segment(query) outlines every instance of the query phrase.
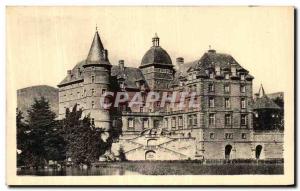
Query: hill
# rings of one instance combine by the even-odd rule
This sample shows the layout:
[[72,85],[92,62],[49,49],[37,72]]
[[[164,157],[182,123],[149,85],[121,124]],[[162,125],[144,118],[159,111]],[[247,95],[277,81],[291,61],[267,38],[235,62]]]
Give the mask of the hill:
[[55,112],[58,117],[58,89],[50,86],[44,85],[40,85],[38,86],[32,86],[17,90],[17,105],[18,109],[22,111],[26,121],[27,117],[27,111],[31,106],[33,103],[35,98],[39,99],[43,95],[49,102],[51,108],[53,112]]

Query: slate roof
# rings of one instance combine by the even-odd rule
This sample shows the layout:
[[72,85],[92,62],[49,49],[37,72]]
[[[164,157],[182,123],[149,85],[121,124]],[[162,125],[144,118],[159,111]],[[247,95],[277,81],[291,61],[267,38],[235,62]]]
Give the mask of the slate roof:
[[100,38],[98,31],[96,31],[94,36],[93,41],[90,48],[86,61],[86,64],[106,64],[110,65],[110,64],[107,60],[104,55],[105,54],[105,50]]
[[205,71],[206,69],[211,68],[215,68],[216,66],[220,67],[221,71],[227,70],[230,71],[231,69],[231,65],[233,65],[236,67],[237,71],[243,71],[247,73],[245,77],[249,79],[253,79],[253,76],[249,74],[247,70],[242,67],[231,55],[222,53],[218,53],[217,54],[215,50],[209,50],[208,52],[204,53],[202,57],[192,62],[181,64],[175,75],[175,79],[173,85],[178,85],[180,76],[187,77],[188,73],[188,72],[193,70],[197,71],[197,76],[208,76]]
[[[120,67],[117,65],[112,65],[111,72],[112,79],[116,79],[119,75],[125,76],[125,83],[127,88],[135,89],[138,88],[136,84],[136,82],[142,80],[146,82],[146,81],[140,69],[138,68],[128,67],[124,67],[124,72],[121,72]],[[71,80],[68,79],[68,76],[67,76],[59,83],[59,87],[66,84],[75,83],[81,80],[83,80],[83,76],[78,77],[80,76],[75,75],[79,67],[82,72],[83,72],[84,69],[83,66],[86,62],[87,61],[82,61],[78,63],[77,63],[73,69],[71,70],[71,74],[73,74]],[[147,83],[146,86],[147,87],[148,87]]]
[[71,79],[69,80],[67,75],[58,85],[58,87],[59,87],[66,84],[73,83],[74,81],[74,83],[80,80],[83,80],[83,76],[79,76],[75,75],[78,69],[78,68],[82,71],[84,70],[83,65],[87,62],[84,60],[76,64],[74,68],[71,70],[71,74],[73,74]]
[[145,54],[142,59],[141,64],[141,66],[144,66],[152,64],[158,64],[174,66],[172,64],[172,61],[169,55],[164,49],[159,46],[152,46]]
[[259,97],[255,100],[254,101],[253,106],[252,106],[254,110],[261,109],[280,109],[280,107],[271,99],[266,95],[264,89],[262,85],[261,86],[259,90],[259,94],[258,92]]
[[[124,71],[122,71],[120,67],[116,65],[113,65],[111,69],[111,76],[118,78],[118,76],[126,77],[125,78],[125,83],[127,88],[136,89],[138,88],[136,82],[141,80],[145,82],[146,84],[146,81],[142,72],[139,68],[128,67],[124,67]],[[148,87],[147,83],[146,86],[147,87]]]

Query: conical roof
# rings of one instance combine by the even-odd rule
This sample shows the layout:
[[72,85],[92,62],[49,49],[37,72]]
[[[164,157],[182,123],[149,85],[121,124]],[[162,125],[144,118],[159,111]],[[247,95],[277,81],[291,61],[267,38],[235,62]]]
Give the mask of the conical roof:
[[110,64],[106,61],[108,60],[107,55],[107,54],[106,50],[105,50],[100,38],[98,31],[96,31],[90,48],[86,61],[86,64]]
[[280,109],[280,107],[271,99],[265,94],[265,91],[262,85],[261,86],[259,90],[258,95],[258,96],[254,102],[253,107],[254,111],[256,109]]

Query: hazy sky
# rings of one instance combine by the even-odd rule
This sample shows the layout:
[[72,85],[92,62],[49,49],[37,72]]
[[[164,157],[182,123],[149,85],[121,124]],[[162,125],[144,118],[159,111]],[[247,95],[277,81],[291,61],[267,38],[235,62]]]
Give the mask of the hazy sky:
[[86,58],[95,32],[95,26],[98,25],[100,36],[105,47],[109,53],[109,58],[112,64],[117,64],[119,59],[124,59],[127,66],[138,67],[144,54],[152,46],[151,39],[156,31],[160,39],[160,45],[169,53],[175,65],[175,58],[181,56],[187,62],[199,59],[208,49],[209,45],[218,52],[230,54],[255,77],[254,82],[254,92],[262,82],[267,93],[286,90],[288,84],[292,82],[293,62],[293,13],[291,8],[273,8],[243,7],[227,8],[215,7],[211,8],[205,7],[167,7],[163,8],[157,7],[31,7],[20,7],[16,8],[10,7],[7,11],[7,26],[6,30],[7,40],[7,71],[14,83],[10,82],[17,89],[33,85],[47,84],[55,87],[65,76],[68,69],[72,69],[76,63]]

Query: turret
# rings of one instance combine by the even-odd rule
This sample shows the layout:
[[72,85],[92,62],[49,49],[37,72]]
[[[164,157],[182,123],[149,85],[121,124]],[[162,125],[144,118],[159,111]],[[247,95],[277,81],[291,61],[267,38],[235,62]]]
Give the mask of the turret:
[[105,109],[101,103],[101,97],[105,92],[110,90],[110,83],[111,65],[108,58],[108,51],[104,47],[101,41],[98,31],[96,31],[86,60],[84,66],[83,64],[84,69],[83,76],[84,80],[83,84],[84,92],[86,92],[85,101],[85,107],[84,114],[90,114],[91,119],[92,123],[94,123],[96,127],[107,129],[110,127],[111,123],[109,110]]

